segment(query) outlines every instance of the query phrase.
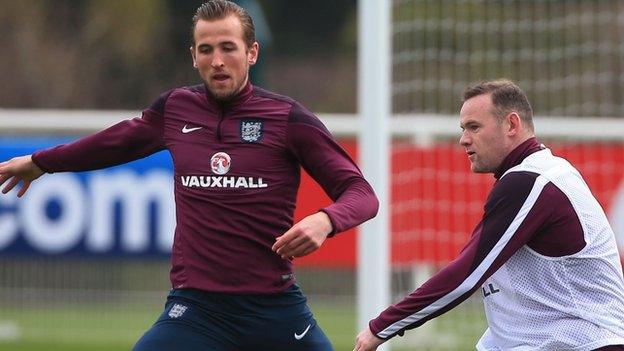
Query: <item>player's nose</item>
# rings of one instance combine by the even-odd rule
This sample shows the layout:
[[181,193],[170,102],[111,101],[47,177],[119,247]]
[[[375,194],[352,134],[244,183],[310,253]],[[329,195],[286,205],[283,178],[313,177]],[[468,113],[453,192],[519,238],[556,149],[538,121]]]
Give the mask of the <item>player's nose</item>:
[[460,145],[465,146],[470,145],[471,141],[470,137],[468,136],[467,135],[465,131],[461,134],[459,141]]
[[216,68],[216,67],[220,67],[224,66],[224,62],[220,54],[216,53],[215,54],[212,59],[211,65]]

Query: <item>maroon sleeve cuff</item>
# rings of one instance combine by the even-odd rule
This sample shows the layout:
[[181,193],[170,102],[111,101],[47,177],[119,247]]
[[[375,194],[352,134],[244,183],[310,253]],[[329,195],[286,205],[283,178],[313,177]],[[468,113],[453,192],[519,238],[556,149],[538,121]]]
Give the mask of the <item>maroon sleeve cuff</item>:
[[31,157],[32,162],[39,168],[46,173],[54,173],[51,171],[41,162],[40,157],[40,156],[43,151],[44,150],[39,150],[32,154]]
[[339,233],[354,227],[374,217],[378,211],[379,203],[371,187],[363,179],[361,183],[357,183],[351,184],[343,194],[332,204],[322,209],[329,217],[333,227],[332,236]]
[[333,218],[333,214],[325,208],[323,208],[318,211],[323,212],[328,216],[328,217],[330,221],[332,228],[331,232],[328,235],[328,237],[332,237],[336,234],[337,234],[335,221]]
[[[369,322],[369,328],[373,335],[378,338],[382,340],[387,340],[391,338],[392,337],[384,338],[383,338],[377,335],[383,330],[379,325],[380,324],[377,320],[377,318],[370,321]],[[399,335],[403,335],[401,332]]]

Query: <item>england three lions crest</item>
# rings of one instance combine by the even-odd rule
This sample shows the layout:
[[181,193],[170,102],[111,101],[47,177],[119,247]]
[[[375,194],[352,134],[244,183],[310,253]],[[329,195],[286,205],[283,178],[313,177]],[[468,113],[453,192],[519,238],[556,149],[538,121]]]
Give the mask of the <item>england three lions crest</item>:
[[263,131],[263,122],[259,120],[242,120],[240,127],[240,134],[242,142],[254,143],[258,142],[262,139]]
[[189,307],[176,303],[170,310],[168,314],[169,317],[174,319],[177,318],[181,317],[186,311],[188,308]]

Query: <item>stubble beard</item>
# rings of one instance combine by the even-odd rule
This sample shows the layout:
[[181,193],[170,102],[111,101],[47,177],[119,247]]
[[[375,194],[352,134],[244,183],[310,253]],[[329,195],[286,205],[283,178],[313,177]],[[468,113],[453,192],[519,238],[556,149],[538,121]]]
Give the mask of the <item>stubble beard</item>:
[[208,82],[206,85],[210,94],[218,101],[222,102],[226,102],[232,99],[237,96],[246,84],[248,77],[248,73],[242,80],[234,82],[233,88],[226,88],[218,90],[213,88]]
[[503,158],[499,160],[498,159],[494,160],[490,159],[489,161],[482,160],[482,162],[472,162],[471,165],[471,170],[475,173],[495,173],[499,168],[504,160],[504,158]]
[[471,169],[473,173],[484,173],[481,168],[480,166],[473,162],[472,164],[471,162]]
[[490,173],[489,167],[481,162],[478,162],[478,160],[474,160],[476,161],[471,161],[471,169],[473,173],[478,173],[476,174],[483,173]]
[[216,100],[221,101],[228,101],[235,97],[240,91],[242,88],[242,81],[241,83],[237,83],[233,88],[218,89],[218,90],[213,88],[209,85],[207,85],[210,93]]
[[472,171],[474,173],[480,174],[485,173],[490,173],[490,171],[478,166],[474,165],[473,164]]

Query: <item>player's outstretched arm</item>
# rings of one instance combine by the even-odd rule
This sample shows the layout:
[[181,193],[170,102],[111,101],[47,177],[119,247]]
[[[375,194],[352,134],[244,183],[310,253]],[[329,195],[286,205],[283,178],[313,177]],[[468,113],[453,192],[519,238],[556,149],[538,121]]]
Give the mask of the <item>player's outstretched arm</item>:
[[32,161],[31,155],[26,156],[16,157],[8,161],[0,163],[0,188],[5,182],[9,181],[2,190],[3,195],[7,193],[22,181],[22,186],[17,195],[19,197],[24,195],[32,182],[45,173]]
[[317,250],[323,243],[327,237],[333,230],[332,224],[328,216],[325,212],[320,211],[304,218],[279,237],[271,249],[285,259],[304,256]]
[[356,339],[356,343],[353,351],[374,351],[378,349],[376,348],[386,341],[373,335],[368,326],[357,335]]

